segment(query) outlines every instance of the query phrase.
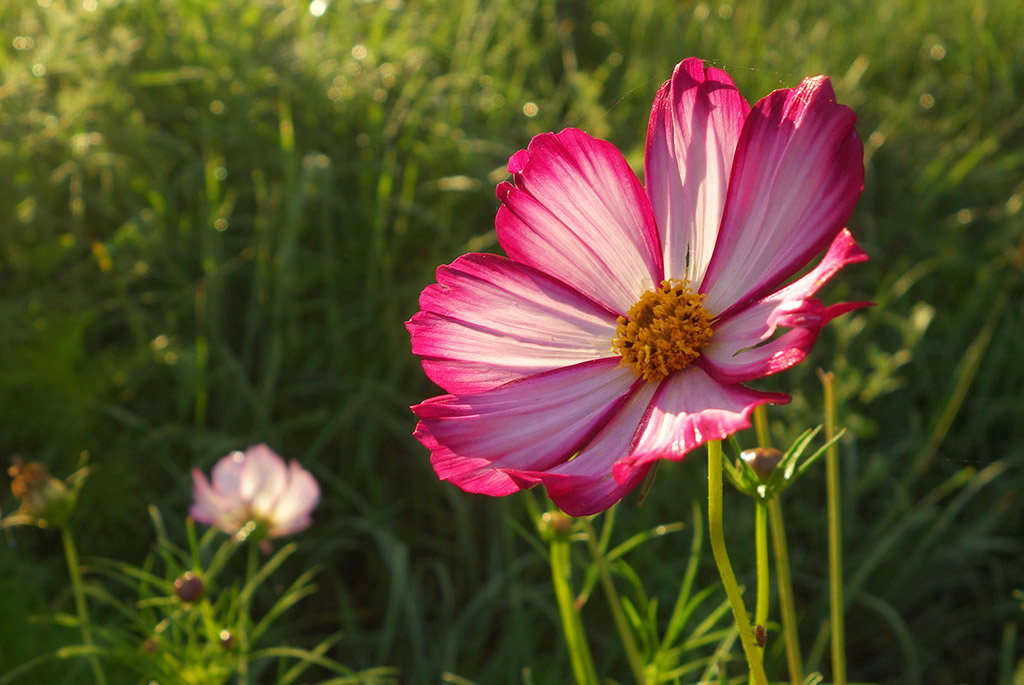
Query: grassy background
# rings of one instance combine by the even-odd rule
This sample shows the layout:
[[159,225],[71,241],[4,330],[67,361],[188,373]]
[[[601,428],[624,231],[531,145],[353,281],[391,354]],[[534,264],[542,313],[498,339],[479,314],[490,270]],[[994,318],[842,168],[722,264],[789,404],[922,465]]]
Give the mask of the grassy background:
[[[866,190],[849,225],[873,260],[846,270],[824,296],[875,300],[879,306],[832,323],[806,364],[763,386],[794,391],[794,404],[770,414],[779,444],[822,419],[815,367],[835,368],[848,440],[843,447],[850,677],[854,680],[909,683],[1006,683],[1020,654],[1020,608],[1010,592],[1024,586],[1022,287],[1024,179],[1024,16],[1011,0],[722,3],[333,1],[318,18],[302,0],[238,0],[19,0],[0,7],[0,455],[19,453],[66,475],[86,450],[95,465],[75,523],[83,553],[141,562],[153,538],[144,508],[152,502],[172,521],[187,511],[190,469],[261,439],[313,471],[326,492],[313,528],[299,537],[304,564],[323,563],[319,595],[290,618],[295,642],[343,630],[332,656],[355,667],[397,664],[408,682],[434,682],[447,670],[481,683],[513,681],[528,666],[539,684],[569,679],[545,560],[520,531],[533,530],[520,496],[498,501],[463,494],[433,477],[425,451],[413,439],[409,405],[436,393],[409,352],[404,324],[436,267],[465,252],[494,250],[494,187],[508,157],[538,133],[575,125],[615,143],[639,172],[652,96],[678,60],[696,54],[729,71],[749,101],[816,73],[831,73],[839,100],[856,109],[867,158]],[[23,530],[0,556],[0,671],[76,638],[50,623],[26,620],[69,605],[56,534]],[[811,666],[828,671],[823,624],[827,616],[823,468],[786,500],[802,636]],[[665,467],[642,510],[631,497],[620,510],[617,534],[691,516],[679,493],[703,498],[703,459]],[[685,533],[645,544],[628,557],[650,593],[671,603],[690,547]],[[595,600],[584,612],[603,673],[625,679],[627,670],[604,607]],[[727,496],[730,539],[738,568],[750,571],[747,503]],[[86,672],[65,666],[44,676],[73,683]],[[769,649],[770,667],[781,674],[782,654]],[[700,582],[715,582],[708,558]]]

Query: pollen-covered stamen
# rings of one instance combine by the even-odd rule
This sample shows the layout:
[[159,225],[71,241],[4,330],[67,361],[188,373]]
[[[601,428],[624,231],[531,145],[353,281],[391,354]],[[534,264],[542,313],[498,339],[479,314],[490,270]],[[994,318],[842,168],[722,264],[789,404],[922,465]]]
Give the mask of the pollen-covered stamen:
[[625,317],[619,317],[617,330],[611,348],[622,356],[621,366],[631,366],[638,376],[649,381],[661,380],[673,372],[683,369],[699,357],[701,349],[712,335],[711,316],[701,303],[704,294],[693,293],[686,283],[676,280],[662,281],[658,289],[644,293],[638,302],[632,306]]

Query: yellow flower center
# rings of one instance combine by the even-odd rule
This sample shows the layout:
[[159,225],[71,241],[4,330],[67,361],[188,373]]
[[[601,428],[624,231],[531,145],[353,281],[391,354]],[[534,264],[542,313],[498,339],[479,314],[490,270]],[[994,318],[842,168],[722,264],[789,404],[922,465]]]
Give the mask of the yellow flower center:
[[630,366],[637,375],[647,381],[661,380],[673,372],[684,368],[700,356],[699,350],[707,343],[713,332],[711,325],[712,317],[701,304],[703,294],[693,293],[686,283],[676,280],[662,281],[658,289],[644,293],[638,302],[631,307],[626,316],[617,318],[618,327],[611,348],[622,356],[621,366]]

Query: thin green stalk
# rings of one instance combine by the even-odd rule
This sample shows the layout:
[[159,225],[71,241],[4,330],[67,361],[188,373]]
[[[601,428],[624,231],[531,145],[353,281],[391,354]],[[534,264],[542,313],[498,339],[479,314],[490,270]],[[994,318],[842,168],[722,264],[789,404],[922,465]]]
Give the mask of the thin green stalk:
[[[78,619],[84,645],[88,648],[94,647],[91,628],[76,549],[69,526],[66,524],[61,527],[64,550],[70,576]],[[98,659],[95,654],[89,654],[88,658],[94,681],[99,685],[107,685],[105,675]]]
[[[249,630],[251,623],[250,613],[252,593],[243,592],[240,598],[240,603],[238,621],[239,659],[238,664],[239,685],[247,685],[249,677],[248,667],[250,646],[249,641]],[[248,542],[248,554],[245,588],[252,581],[256,574],[258,563],[258,546],[250,538]]]
[[770,437],[767,419],[767,411],[765,405],[758,405],[754,410],[754,421],[758,445],[766,448],[771,446],[770,441]]
[[[786,654],[788,670],[792,685],[800,685],[804,680],[803,664],[798,633],[788,551],[780,496],[776,495],[767,502],[768,517],[772,533],[773,550],[777,574],[777,585],[782,623],[782,632]],[[754,411],[754,420],[759,446],[770,447],[770,436],[765,405],[758,405]]]
[[[829,535],[830,592],[833,682],[837,685],[845,685],[846,681],[844,603],[843,592],[841,519],[839,481],[838,446],[834,443],[826,452],[827,476],[827,491]],[[833,382],[833,373],[818,372],[824,387],[825,421],[826,440],[831,440],[835,435],[835,402]]]
[[760,654],[756,645],[752,628],[725,546],[723,523],[722,451],[720,440],[708,441],[708,472],[709,494],[708,504],[709,535],[713,553],[734,617],[753,681],[757,685],[767,685],[767,679]]
[[780,499],[777,495],[767,504],[772,536],[777,575],[777,584],[782,621],[782,629],[790,678],[792,685],[799,685],[804,682],[803,664],[796,624],[796,616],[784,523]]
[[596,670],[579,614],[575,606],[569,580],[569,541],[556,535],[550,543],[550,563],[555,593],[567,646],[574,675],[578,685],[597,685],[598,681]]
[[[755,501],[755,544],[757,575],[757,589],[755,613],[755,625],[767,629],[770,598],[770,568],[768,560],[767,527],[767,517],[766,502],[758,497]],[[766,410],[764,405],[758,405],[755,409],[754,420],[759,447],[770,448],[770,440],[768,428]],[[764,647],[759,645],[759,652],[763,655]]]
[[634,635],[622,608],[621,602],[613,583],[607,562],[596,538],[596,533],[589,519],[584,519],[583,524],[587,537],[587,542],[597,567],[604,591],[621,641],[626,652],[635,681],[640,685],[646,684],[642,657],[636,643]]
[[[765,500],[758,498],[756,502],[755,513],[755,541],[757,576],[757,591],[755,611],[755,625],[766,629],[768,620],[770,597],[770,570],[768,554],[768,525],[767,508]],[[759,651],[763,656],[764,646],[758,646]]]

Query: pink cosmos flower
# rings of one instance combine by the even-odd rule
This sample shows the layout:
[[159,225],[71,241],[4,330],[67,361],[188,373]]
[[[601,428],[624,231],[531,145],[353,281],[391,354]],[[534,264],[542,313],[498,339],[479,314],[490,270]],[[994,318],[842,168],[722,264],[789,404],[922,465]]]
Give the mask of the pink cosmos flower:
[[[726,73],[691,57],[678,65],[656,96],[649,123],[645,156],[645,189],[615,147],[575,129],[540,135],[508,161],[513,180],[498,185],[497,235],[507,257],[470,253],[437,270],[437,283],[422,291],[419,312],[406,324],[426,374],[448,393],[412,407],[420,420],[414,435],[430,450],[436,475],[470,492],[501,496],[542,483],[555,503],[570,515],[588,515],[607,509],[637,485],[657,459],[678,460],[695,447],[747,427],[755,405],[789,402],[788,396],[749,388],[742,384],[780,371],[802,361],[828,320],[867,303],[824,305],[812,295],[844,265],[867,259],[844,226],[863,187],[864,167],[853,111],[837,103],[828,77],[806,78],[797,88],[774,91],[751,108]],[[783,285],[826,247],[824,258],[805,276]]]
[[192,518],[204,524],[213,525],[230,534],[236,534],[250,521],[263,526],[268,537],[276,537],[296,533],[308,527],[311,522],[310,513],[320,500],[320,489],[312,475],[293,460],[287,466],[281,457],[263,443],[251,447],[244,452],[235,451],[220,459],[212,470],[212,485],[198,468],[193,470],[193,484],[194,502],[189,510]]

